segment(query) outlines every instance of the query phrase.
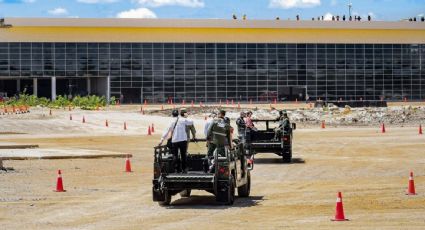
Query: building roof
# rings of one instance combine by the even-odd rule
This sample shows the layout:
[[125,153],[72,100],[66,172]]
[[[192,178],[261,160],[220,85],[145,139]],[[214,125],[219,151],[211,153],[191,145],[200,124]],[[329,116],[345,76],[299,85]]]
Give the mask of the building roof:
[[87,27],[110,28],[226,28],[249,29],[253,28],[264,29],[354,29],[387,30],[425,30],[425,22],[393,21],[395,22],[383,21],[311,21],[303,20],[299,21],[291,20],[240,20],[218,19],[132,19],[110,18],[5,18],[5,24],[10,24],[14,27]]

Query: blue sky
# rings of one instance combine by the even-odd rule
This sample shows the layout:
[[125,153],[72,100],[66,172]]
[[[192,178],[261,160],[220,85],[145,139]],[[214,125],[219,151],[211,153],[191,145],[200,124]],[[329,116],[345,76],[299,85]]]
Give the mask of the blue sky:
[[[300,13],[302,20],[323,15],[339,15],[348,14],[348,0],[0,0],[0,17],[69,17],[92,18],[136,17],[143,18],[221,18],[230,19],[233,13],[240,17],[245,13],[249,19],[274,19],[277,15],[282,19],[293,18]],[[421,16],[425,14],[425,0],[352,0],[353,8],[353,13],[364,17],[370,13],[377,20],[396,20],[416,16]]]

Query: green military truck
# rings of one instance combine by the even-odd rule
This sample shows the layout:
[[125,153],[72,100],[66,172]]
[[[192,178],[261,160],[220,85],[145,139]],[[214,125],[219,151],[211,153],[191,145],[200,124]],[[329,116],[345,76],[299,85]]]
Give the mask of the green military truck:
[[250,171],[252,168],[251,161],[245,155],[243,149],[242,144],[235,144],[235,148],[231,150],[227,149],[224,156],[217,154],[217,151],[214,152],[214,170],[210,171],[206,170],[209,166],[206,160],[206,154],[194,154],[188,153],[187,159],[188,173],[178,173],[174,171],[174,161],[173,156],[170,151],[166,146],[160,146],[154,147],[154,169],[152,193],[153,195],[153,200],[163,206],[170,205],[172,196],[179,194],[182,197],[189,197],[192,190],[204,190],[215,195],[217,202],[228,205],[234,204],[236,189],[239,197],[248,197],[250,193],[251,180]]
[[290,163],[292,160],[292,146],[293,132],[296,128],[296,124],[294,122],[287,130],[283,130],[283,135],[279,139],[275,139],[275,129],[278,125],[279,121],[278,119],[265,119],[261,120],[252,120],[253,123],[258,124],[263,123],[265,128],[259,128],[255,131],[248,129],[246,130],[244,147],[246,154],[252,156],[258,153],[273,153],[277,155],[282,157],[284,163]]

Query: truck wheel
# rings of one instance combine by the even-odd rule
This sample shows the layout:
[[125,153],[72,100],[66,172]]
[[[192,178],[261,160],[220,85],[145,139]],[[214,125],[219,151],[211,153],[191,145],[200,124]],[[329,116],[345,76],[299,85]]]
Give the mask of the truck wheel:
[[235,197],[235,182],[232,174],[229,179],[229,183],[228,188],[224,191],[218,190],[216,196],[216,201],[227,205],[231,205],[234,203]]
[[187,189],[183,190],[181,193],[180,191],[180,196],[183,197],[190,197],[191,193],[191,189]]
[[241,197],[248,197],[250,193],[251,179],[250,175],[250,171],[247,171],[247,183],[244,185],[240,187],[238,187],[238,196]]
[[283,162],[286,163],[291,163],[292,159],[292,150],[291,148],[288,150],[283,152],[282,154]]
[[170,205],[172,196],[169,193],[167,189],[164,193],[165,200],[164,201],[160,201],[158,202],[160,206],[166,206]]

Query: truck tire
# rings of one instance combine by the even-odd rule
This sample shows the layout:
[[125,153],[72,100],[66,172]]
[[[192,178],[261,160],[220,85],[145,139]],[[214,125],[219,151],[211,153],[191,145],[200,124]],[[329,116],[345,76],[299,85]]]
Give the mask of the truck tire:
[[165,189],[164,194],[165,199],[164,201],[160,201],[158,202],[160,206],[166,206],[170,205],[172,196],[170,194],[167,189],[166,191]]
[[222,203],[223,203],[226,205],[231,205],[234,203],[235,197],[235,181],[233,175],[230,175],[228,188],[224,191],[217,191],[216,197],[216,201]]
[[292,146],[291,148],[287,150],[282,153],[282,158],[284,163],[291,163],[292,159]]
[[250,171],[248,169],[247,174],[247,183],[242,186],[238,187],[238,196],[241,197],[248,197],[250,195],[251,179],[250,175]]
[[191,189],[186,189],[180,192],[180,196],[186,198],[186,197],[190,197],[191,193]]

